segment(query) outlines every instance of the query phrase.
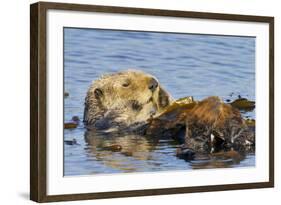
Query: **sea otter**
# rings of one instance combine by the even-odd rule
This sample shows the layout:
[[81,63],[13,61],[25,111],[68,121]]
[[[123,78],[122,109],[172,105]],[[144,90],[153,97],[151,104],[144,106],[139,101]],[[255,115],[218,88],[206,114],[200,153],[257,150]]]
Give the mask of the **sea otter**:
[[123,130],[129,128],[133,128],[133,127],[143,123],[149,118],[158,114],[166,107],[170,105],[173,99],[167,91],[163,87],[154,76],[148,74],[138,70],[127,70],[119,72],[105,75],[93,82],[88,90],[85,100],[84,117],[84,122],[89,129],[105,130],[111,128],[118,129],[118,128]]
[[[187,98],[187,100],[179,100],[175,101],[154,76],[148,74],[137,70],[127,70],[116,73],[105,75],[92,83],[88,91],[85,99],[84,118],[84,122],[88,130],[103,131],[137,132],[147,136],[156,137],[169,137],[176,138],[182,145],[178,151],[178,155],[189,155],[195,152],[212,152],[218,150],[230,148],[237,145],[242,146],[254,145],[255,139],[254,130],[249,129],[241,115],[240,111],[230,105],[225,103],[218,97],[209,97],[200,101],[193,101],[193,98]],[[178,106],[179,101],[183,104]]]

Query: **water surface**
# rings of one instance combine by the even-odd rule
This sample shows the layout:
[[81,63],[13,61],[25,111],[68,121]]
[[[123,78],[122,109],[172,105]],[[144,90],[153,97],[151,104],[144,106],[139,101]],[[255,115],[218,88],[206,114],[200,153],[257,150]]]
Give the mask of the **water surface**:
[[[64,101],[64,117],[66,121],[70,120],[74,115],[83,120],[84,99],[88,88],[92,81],[105,73],[111,73],[130,68],[140,69],[155,76],[164,87],[176,99],[187,96],[193,96],[197,100],[213,95],[232,100],[239,95],[255,101],[255,37],[243,37],[185,34],[162,33],[152,32],[138,32],[88,29],[64,28],[64,84],[65,91],[69,92],[69,96]],[[78,175],[154,171],[184,170],[202,168],[237,167],[255,166],[255,153],[248,153],[238,160],[221,159],[217,160],[204,159],[190,162],[177,158],[175,152],[178,144],[169,138],[157,141],[136,135],[116,136],[106,136],[96,133],[86,133],[82,122],[77,129],[64,129],[64,140],[76,139],[79,145],[64,145],[64,175]],[[113,152],[101,148],[115,143],[123,146],[122,152]],[[255,111],[243,113],[244,117],[255,118]]]

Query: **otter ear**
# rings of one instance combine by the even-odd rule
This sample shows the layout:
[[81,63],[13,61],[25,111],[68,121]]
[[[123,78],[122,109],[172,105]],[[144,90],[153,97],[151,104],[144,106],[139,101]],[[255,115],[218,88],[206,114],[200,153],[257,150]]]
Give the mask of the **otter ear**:
[[98,98],[102,97],[103,95],[103,93],[101,89],[100,88],[96,88],[94,91],[95,97]]
[[167,91],[166,91],[161,87],[159,87],[159,93],[158,97],[159,105],[163,108],[171,104],[171,98]]

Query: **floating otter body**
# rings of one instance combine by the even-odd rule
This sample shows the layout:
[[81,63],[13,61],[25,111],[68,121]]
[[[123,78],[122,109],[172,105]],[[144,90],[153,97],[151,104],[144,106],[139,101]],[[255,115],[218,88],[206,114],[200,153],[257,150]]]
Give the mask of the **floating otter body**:
[[165,91],[156,78],[141,71],[133,70],[129,70],[103,76],[99,79],[93,82],[88,91],[85,101],[84,118],[84,122],[89,129],[94,129],[105,130],[111,128],[119,128],[123,130],[126,128],[131,128],[139,124],[146,122],[147,119],[158,114],[166,107],[170,105],[173,100],[171,96]]
[[189,114],[185,120],[185,140],[184,147],[191,149],[195,152],[201,151],[202,152],[213,152],[218,151],[223,149],[227,150],[230,148],[236,148],[242,146],[249,146],[254,145],[255,142],[254,133],[247,125],[241,115],[240,111],[228,104],[223,103],[220,98],[216,97],[210,97],[203,100],[197,104],[194,108],[190,110]]
[[237,149],[244,148],[248,149],[250,146],[254,145],[255,141],[254,129],[247,126],[246,122],[242,117],[240,111],[228,104],[223,103],[220,98],[212,96],[214,97],[209,97],[201,101],[194,101],[193,98],[187,98],[176,101],[161,114],[155,118],[149,120],[148,126],[146,129],[146,135],[150,135],[152,137],[160,137],[173,138],[179,142],[181,146],[178,150],[178,155],[188,155],[196,153],[205,153],[214,152],[222,150],[229,150],[233,148]]
[[174,101],[168,92],[164,90],[156,78],[141,71],[133,70],[128,70],[112,74],[106,75],[93,82],[89,89],[85,100],[84,123],[89,130],[99,130],[127,132],[138,132],[147,136],[156,137],[171,137],[177,139],[182,145],[178,151],[178,155],[188,155],[195,152],[212,152],[227,149],[236,146],[245,146],[254,145],[254,130],[249,129],[241,115],[240,111],[228,104],[223,103],[219,97],[209,97],[199,102],[192,99],[194,98],[186,98]]

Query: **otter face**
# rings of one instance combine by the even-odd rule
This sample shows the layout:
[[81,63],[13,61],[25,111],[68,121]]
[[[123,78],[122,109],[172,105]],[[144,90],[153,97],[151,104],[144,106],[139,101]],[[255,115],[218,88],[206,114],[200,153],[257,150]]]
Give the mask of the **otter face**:
[[109,83],[101,89],[104,90],[104,96],[103,101],[105,105],[109,108],[115,108],[126,107],[130,105],[133,110],[140,111],[144,105],[148,104],[148,103],[152,102],[154,96],[157,91],[158,87],[158,81],[150,75],[135,71],[130,71],[128,72],[124,72],[116,74],[111,76],[108,80],[112,80],[112,83]]
[[[158,80],[154,77],[141,71],[131,70],[126,71],[104,76],[93,83],[88,92],[86,98],[84,120],[88,122],[92,121],[92,118],[107,118],[114,122],[121,122],[129,124],[140,122],[144,122],[152,116],[162,111],[166,106],[170,105],[172,100],[170,96],[159,84]],[[93,112],[97,116],[92,116]]]

